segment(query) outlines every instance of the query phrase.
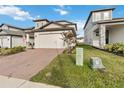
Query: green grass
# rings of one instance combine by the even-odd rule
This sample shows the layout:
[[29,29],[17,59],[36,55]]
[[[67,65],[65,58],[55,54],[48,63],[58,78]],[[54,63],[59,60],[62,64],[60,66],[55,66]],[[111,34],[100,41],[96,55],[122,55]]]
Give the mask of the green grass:
[[[55,58],[45,69],[41,71],[33,77],[32,76],[31,81],[37,82],[41,82],[50,84],[55,85],[62,87],[81,87],[85,88],[86,87],[91,88],[96,87],[94,88],[109,87],[124,87],[124,57],[119,56],[109,53],[99,50],[87,45],[83,45],[81,46],[76,46],[79,47],[83,47],[84,49],[84,63],[83,67],[75,65],[75,51],[74,49],[73,54],[69,55],[68,55],[65,53],[62,54]],[[89,67],[90,63],[90,57],[93,57],[91,56],[96,56],[101,58],[106,68],[107,72],[105,73],[103,73],[97,70],[93,70]]]

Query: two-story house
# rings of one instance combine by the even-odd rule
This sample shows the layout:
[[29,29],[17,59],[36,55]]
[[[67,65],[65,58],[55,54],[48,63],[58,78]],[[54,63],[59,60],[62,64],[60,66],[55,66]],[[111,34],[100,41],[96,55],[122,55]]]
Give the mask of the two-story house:
[[[54,21],[50,21],[46,19],[37,19],[32,21],[36,22],[35,23],[35,29],[31,30],[31,32],[26,33],[29,34],[34,33],[34,48],[67,48],[68,46],[68,45],[65,39],[64,33],[72,33],[74,40],[76,40],[76,36],[77,26],[75,23],[68,21],[64,20]],[[72,46],[75,46],[75,43],[72,43]]]
[[112,13],[115,8],[108,8],[110,9],[106,9],[91,11],[84,27],[84,41],[85,43],[99,48],[103,48],[106,44],[110,43],[114,43],[118,42],[120,43],[124,43],[124,18],[112,18]]

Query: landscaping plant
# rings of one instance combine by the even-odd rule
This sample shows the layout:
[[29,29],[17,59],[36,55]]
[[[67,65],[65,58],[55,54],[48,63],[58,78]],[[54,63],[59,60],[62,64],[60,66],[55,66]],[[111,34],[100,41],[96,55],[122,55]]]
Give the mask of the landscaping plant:
[[4,55],[2,56],[6,55],[15,54],[16,53],[25,51],[25,48],[27,47],[18,46],[17,47],[9,48],[1,48],[0,51],[0,55]]
[[104,49],[107,51],[111,52],[115,54],[122,55],[124,55],[124,44],[120,43],[114,43],[112,44],[108,44],[104,46]]

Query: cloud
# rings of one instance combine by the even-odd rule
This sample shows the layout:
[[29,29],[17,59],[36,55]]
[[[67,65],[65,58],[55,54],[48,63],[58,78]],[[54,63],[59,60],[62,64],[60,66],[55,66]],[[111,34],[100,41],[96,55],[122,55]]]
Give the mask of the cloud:
[[0,15],[4,15],[9,16],[15,20],[19,20],[23,21],[27,19],[33,20],[32,19],[34,18],[28,13],[30,12],[25,11],[18,7],[9,5],[7,6],[8,5],[3,5],[1,6],[0,7]]
[[64,8],[64,5],[59,5],[60,8]]
[[54,11],[59,12],[60,15],[64,15],[68,14],[68,11],[61,9],[54,9]]
[[69,12],[66,10],[64,5],[59,5],[59,8],[54,9],[54,11],[59,13],[61,15],[67,15]]
[[40,17],[42,16],[38,15],[33,18],[35,19],[40,19]]

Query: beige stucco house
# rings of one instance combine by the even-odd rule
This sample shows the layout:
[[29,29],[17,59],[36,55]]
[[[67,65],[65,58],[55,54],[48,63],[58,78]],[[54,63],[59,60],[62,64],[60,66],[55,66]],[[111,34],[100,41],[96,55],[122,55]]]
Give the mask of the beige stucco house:
[[99,48],[103,48],[104,46],[105,45],[109,43],[115,43],[117,42],[124,43],[124,18],[112,18],[112,13],[115,8],[108,8],[110,9],[106,9],[91,11],[84,27],[84,41],[85,43]]
[[[2,24],[0,27],[0,47],[7,47],[9,48],[17,46],[25,46],[29,47],[30,44],[33,44],[34,46],[34,48],[67,48],[68,46],[67,41],[65,37],[65,33],[71,33],[73,36],[73,40],[76,40],[76,36],[77,26],[76,24],[65,20],[55,21],[49,21],[46,19],[37,19],[32,21],[35,23],[35,26],[30,28],[27,28],[25,29],[13,26],[5,24]],[[75,46],[75,43],[71,43],[71,46]]]
[[[77,26],[76,24],[65,20],[55,21],[49,21],[46,19],[37,19],[32,21],[36,22],[35,23],[35,29],[34,29],[29,32],[28,30],[27,34],[32,34],[33,32],[34,36],[34,48],[67,48],[68,46],[67,47],[67,42],[65,40],[64,32],[65,33],[71,32],[76,40],[76,36]],[[76,43],[72,44],[72,46],[76,45],[74,44]]]
[[[32,30],[34,27],[24,29],[19,27],[16,27],[11,25],[5,24],[1,24],[0,27],[0,48],[10,48],[18,46],[26,46],[26,45],[28,41],[27,42],[25,31]],[[35,37],[30,35],[29,37],[29,41],[32,42],[33,42],[34,38]]]

